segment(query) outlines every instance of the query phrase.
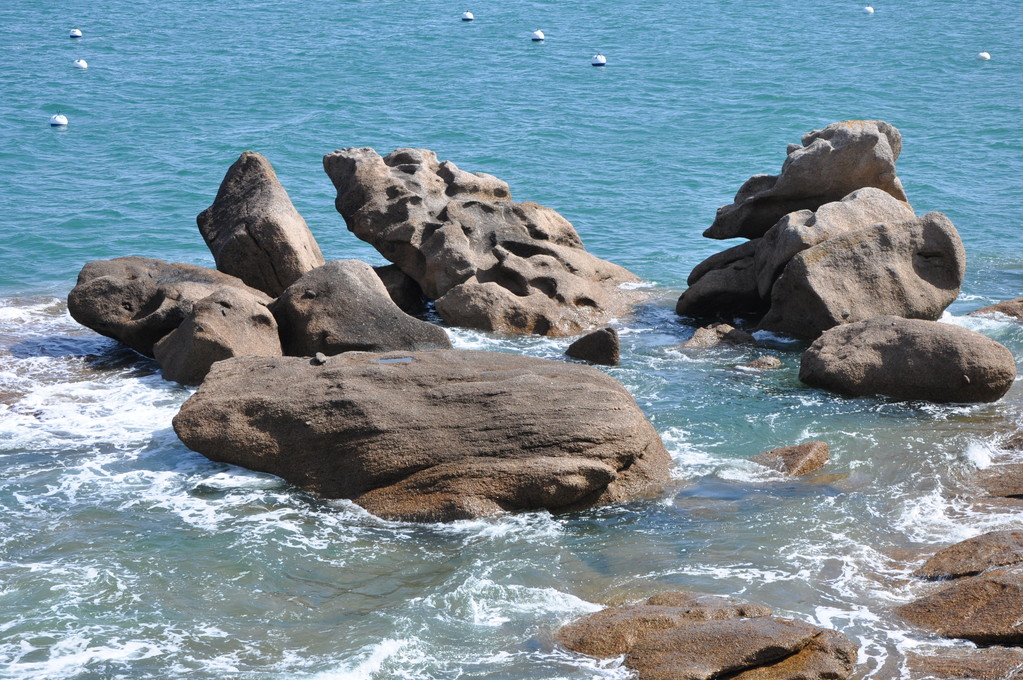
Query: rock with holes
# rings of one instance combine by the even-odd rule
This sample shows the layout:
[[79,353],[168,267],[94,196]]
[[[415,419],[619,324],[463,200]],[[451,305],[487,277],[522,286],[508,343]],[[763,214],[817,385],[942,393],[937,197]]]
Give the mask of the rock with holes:
[[289,287],[269,306],[280,326],[281,343],[285,354],[295,356],[332,355],[350,351],[373,351],[451,349],[451,343],[444,329],[434,324],[409,316],[395,304],[380,278],[370,265],[357,260],[342,260],[330,262],[309,272]]
[[305,273],[324,264],[324,258],[304,219],[298,213],[268,160],[258,153],[246,150],[228,170],[213,204],[197,216],[199,230],[214,256],[218,270],[238,277],[248,285],[275,297]]
[[1016,373],[1014,357],[1006,347],[976,332],[950,324],[889,316],[880,316],[865,321],[839,326],[822,334],[803,355],[798,378],[808,385],[854,396],[883,395],[902,400],[923,400],[942,403],[992,402],[1001,398],[1013,383]]
[[741,680],[840,680],[852,674],[857,658],[857,646],[842,634],[801,622],[773,617],[769,609],[729,598],[677,592],[658,595],[642,603],[607,609],[584,617],[560,629],[557,634],[558,641],[570,650],[596,657],[625,656],[625,665],[635,671],[639,680],[708,680],[725,676]]
[[383,158],[370,148],[340,150],[324,156],[324,168],[337,190],[336,206],[354,235],[369,243],[420,285],[427,298],[436,301],[436,311],[448,324],[484,330],[560,336],[574,335],[602,324],[628,310],[637,293],[622,290],[621,284],[638,280],[630,272],[586,253],[573,226],[556,212],[532,202],[514,203],[507,184],[490,175],[465,173],[449,161],[439,162],[434,152],[423,149],[399,149]]
[[801,210],[815,211],[823,204],[841,199],[856,190],[868,187],[881,189],[900,201],[908,200],[896,173],[895,164],[901,150],[901,133],[893,126],[880,120],[835,122],[820,130],[813,130],[802,137],[802,145],[790,145],[780,175],[754,175],[740,188],[732,204],[720,208],[712,225],[703,233],[707,238],[728,239],[737,237],[760,238],[786,214]]
[[976,575],[989,568],[1019,564],[1023,564],[1023,531],[1013,530],[1003,530],[990,532],[949,546],[939,551],[913,573],[917,576],[930,579],[947,579]]
[[164,379],[191,385],[200,384],[214,362],[237,356],[278,356],[282,354],[276,321],[268,309],[266,300],[242,289],[224,286],[216,290],[208,296],[194,303],[181,324],[154,346],[154,355],[161,367]]
[[211,459],[274,474],[323,496],[349,498],[380,517],[417,521],[447,521],[511,511],[547,509],[556,512],[633,499],[656,491],[669,480],[670,459],[653,427],[621,384],[593,367],[502,353],[461,350],[383,354],[352,352],[329,357],[236,358],[216,363],[200,388],[182,407],[172,424],[185,445]]
[[241,290],[267,305],[271,299],[261,292],[245,285],[241,280],[218,271],[181,263],[169,263],[149,258],[125,257],[87,263],[79,274],[77,284],[68,294],[68,310],[75,320],[101,334],[118,340],[141,353],[152,356],[156,343],[179,326],[191,311],[193,304],[225,286]]

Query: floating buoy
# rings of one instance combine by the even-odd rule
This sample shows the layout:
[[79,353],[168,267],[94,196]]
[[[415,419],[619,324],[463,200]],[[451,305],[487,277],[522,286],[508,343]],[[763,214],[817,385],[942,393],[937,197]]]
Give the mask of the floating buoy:
[[475,17],[474,17],[473,13],[469,11],[465,11],[461,16],[461,20],[464,21],[473,21]]
[[70,39],[71,38],[81,38],[83,34],[81,30],[77,28],[72,28],[69,34]]
[[88,63],[83,59],[76,59],[73,63],[74,67],[81,69],[88,69]]
[[66,127],[68,124],[68,118],[64,115],[60,113],[53,115],[50,119],[50,123],[51,127]]
[[979,60],[986,61],[991,59],[991,57],[989,53],[985,52],[980,52],[977,56],[978,61]]
[[535,42],[543,42],[545,39],[545,35],[542,30],[536,29],[531,35],[531,40]]
[[865,6],[863,10],[866,14],[870,15],[874,14],[875,10],[872,6]]
[[592,58],[591,64],[596,67],[601,67],[606,66],[607,60],[605,56],[599,53]]

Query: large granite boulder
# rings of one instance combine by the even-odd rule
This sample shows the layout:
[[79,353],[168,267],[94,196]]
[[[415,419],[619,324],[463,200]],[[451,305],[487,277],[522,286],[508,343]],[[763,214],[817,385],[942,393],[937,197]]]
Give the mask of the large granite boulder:
[[877,187],[903,202],[907,198],[895,170],[895,163],[901,151],[901,135],[897,129],[884,121],[849,121],[834,123],[820,130],[813,130],[802,137],[802,145],[790,145],[780,176],[754,175],[740,188],[732,204],[720,207],[712,225],[704,233],[705,237],[719,239],[762,237],[783,215],[800,210],[814,210],[826,203],[839,200],[853,191],[866,187]]
[[213,254],[218,270],[238,277],[248,285],[275,297],[305,273],[324,264],[324,258],[305,221],[297,211],[266,158],[252,151],[245,151],[228,170],[212,205],[197,216],[199,230]]
[[628,310],[637,295],[621,289],[621,284],[638,280],[627,270],[587,254],[573,226],[556,212],[532,202],[514,203],[507,184],[490,175],[462,171],[449,161],[439,162],[434,152],[423,149],[399,149],[383,158],[370,148],[334,151],[323,158],[324,168],[337,190],[336,206],[351,231],[412,277],[435,304],[438,314],[450,325],[493,331],[560,336],[574,335],[600,325]]
[[207,297],[195,302],[179,326],[161,339],[154,347],[154,355],[160,365],[165,379],[191,385],[200,384],[214,362],[237,356],[280,356],[282,353],[277,324],[264,299],[242,289],[228,286],[217,289]]
[[730,598],[678,592],[661,594],[641,603],[602,610],[564,626],[557,634],[558,641],[570,650],[596,657],[625,656],[624,664],[635,671],[639,680],[708,680],[725,677],[741,680],[840,680],[852,674],[857,658],[857,646],[841,634],[805,623],[773,617],[769,609]]
[[371,266],[358,260],[343,260],[330,262],[309,272],[289,287],[269,306],[280,326],[281,343],[285,354],[296,356],[313,356],[319,352],[329,355],[350,351],[373,351],[449,349],[451,344],[446,332],[441,327],[408,315],[395,304],[380,278]]
[[770,309],[760,323],[760,329],[813,339],[829,328],[885,315],[935,321],[957,297],[965,271],[965,251],[956,229],[943,214],[932,212],[922,217],[896,223],[878,224],[834,237],[800,252],[791,259],[772,288]]
[[299,358],[238,358],[216,363],[198,391],[184,404],[172,424],[186,446],[215,460],[270,473],[325,496],[349,498],[380,517],[417,521],[446,521],[520,510],[565,511],[640,497],[668,483],[670,460],[657,433],[621,384],[592,367],[509,354],[462,350],[432,352],[350,353],[310,360]]
[[182,323],[195,303],[225,286],[239,289],[268,304],[271,299],[261,292],[245,285],[241,280],[218,271],[187,264],[165,262],[150,258],[124,257],[87,263],[80,272],[76,285],[68,294],[68,310],[75,320],[101,334],[120,341],[142,354],[152,356],[155,344]]
[[1012,384],[1016,374],[1015,362],[1011,353],[1006,347],[976,332],[950,324],[888,316],[879,316],[866,321],[839,326],[823,333],[803,354],[798,378],[808,385],[854,396],[883,395],[902,400],[923,400],[935,402],[992,402],[1002,397]]
[[975,575],[993,567],[999,567],[1023,563],[1023,531],[1005,530],[989,532],[949,546],[939,551],[913,572],[915,576],[930,579],[948,579]]

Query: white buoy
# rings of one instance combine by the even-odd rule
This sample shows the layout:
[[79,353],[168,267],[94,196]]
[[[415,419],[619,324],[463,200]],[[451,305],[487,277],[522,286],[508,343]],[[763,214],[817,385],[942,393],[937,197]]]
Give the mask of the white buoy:
[[71,38],[81,38],[83,34],[81,30],[77,28],[72,28],[69,34],[70,39]]
[[545,35],[542,30],[538,29],[531,33],[531,40],[534,42],[543,42],[545,39]]
[[873,7],[868,5],[869,6],[865,6],[863,10],[866,14],[870,15],[874,14],[875,11]]
[[601,67],[606,66],[607,60],[605,56],[599,53],[593,57],[591,62],[593,66],[597,67]]
[[81,69],[88,69],[88,63],[83,59],[76,59],[73,63],[74,67]]
[[977,60],[987,61],[991,59],[990,53],[986,52],[980,52],[977,56]]
[[50,123],[51,127],[66,127],[68,124],[68,118],[64,115],[60,113],[53,115],[50,119]]
[[464,21],[473,21],[475,17],[474,17],[473,13],[469,11],[465,11],[461,16],[461,20]]

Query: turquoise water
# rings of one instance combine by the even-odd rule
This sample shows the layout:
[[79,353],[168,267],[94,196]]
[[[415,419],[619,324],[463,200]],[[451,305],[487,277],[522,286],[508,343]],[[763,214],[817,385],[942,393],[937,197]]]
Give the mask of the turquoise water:
[[[960,230],[968,255],[967,282],[946,320],[989,334],[1023,356],[1023,330],[1016,324],[963,316],[972,309],[1023,293],[1018,209],[1023,200],[1023,18],[1016,3],[905,1],[877,4],[869,17],[856,2],[504,2],[475,6],[434,1],[71,3],[57,7],[10,0],[0,7],[0,453],[0,678],[424,678],[626,678],[623,668],[566,654],[551,639],[558,624],[607,604],[674,587],[737,595],[771,605],[782,614],[841,629],[863,645],[857,678],[900,678],[906,652],[934,647],[889,612],[925,590],[906,574],[938,546],[991,529],[1023,526],[1012,510],[975,507],[970,472],[989,463],[998,439],[1023,421],[1019,386],[997,404],[959,408],[845,399],[807,389],[797,381],[799,345],[764,336],[767,348],[685,353],[673,347],[693,333],[671,311],[693,265],[726,245],[699,236],[749,174],[778,172],[787,145],[811,129],[849,118],[881,118],[899,127],[905,141],[898,171],[916,212],[943,210]],[[383,259],[344,229],[321,155],[348,146],[429,147],[466,170],[491,173],[509,182],[515,198],[550,205],[573,222],[589,250],[644,277],[654,301],[620,323],[624,360],[609,373],[627,385],[656,426],[677,463],[678,487],[657,501],[556,517],[540,513],[434,527],[378,521],[350,504],[318,500],[270,477],[211,463],[180,445],[169,422],[189,391],[161,380],[156,365],[74,324],[62,302],[85,261],[131,254],[212,266],[194,223],[239,152],[251,148],[267,156],[329,258]],[[783,481],[744,460],[758,451],[816,437],[832,444],[832,463],[812,481]],[[455,344],[559,358],[565,343],[452,331]],[[782,370],[754,374],[735,367],[766,352],[783,359]],[[47,126],[58,109],[71,119],[66,131]],[[598,50],[609,58],[606,69],[589,66]],[[537,27],[548,35],[543,45],[528,40]]]

